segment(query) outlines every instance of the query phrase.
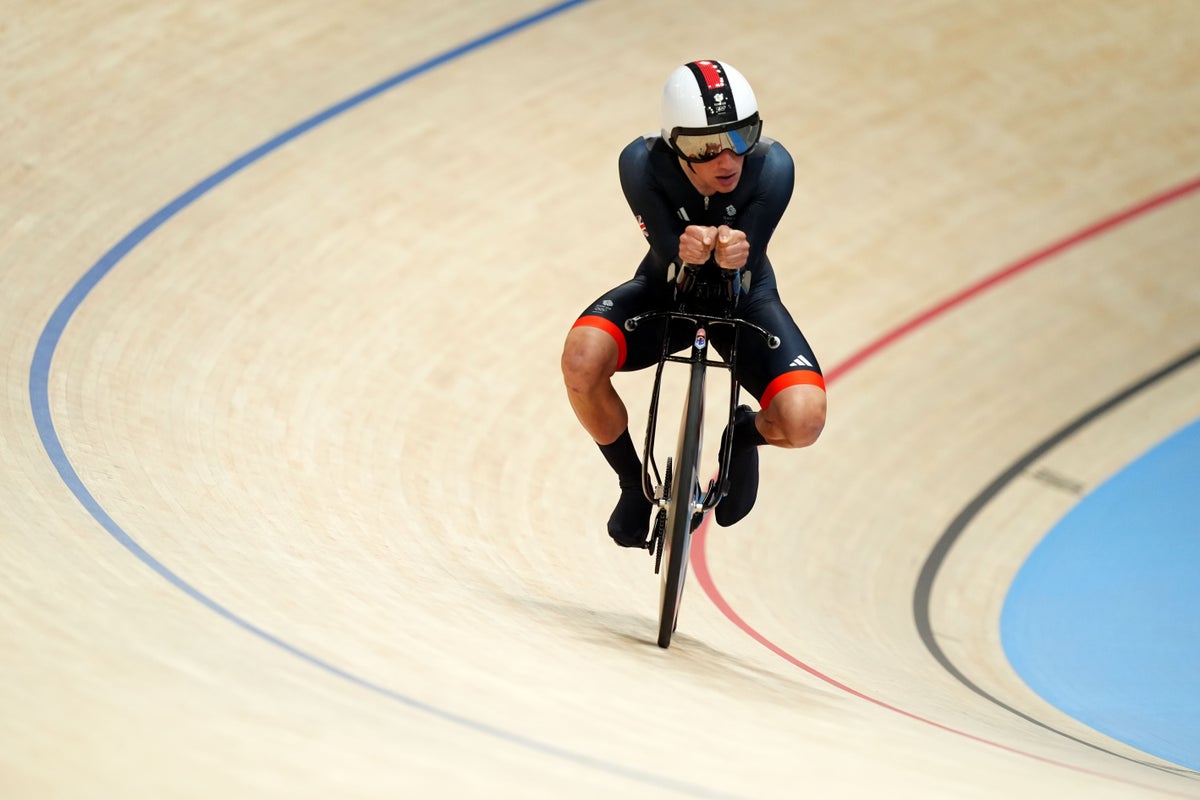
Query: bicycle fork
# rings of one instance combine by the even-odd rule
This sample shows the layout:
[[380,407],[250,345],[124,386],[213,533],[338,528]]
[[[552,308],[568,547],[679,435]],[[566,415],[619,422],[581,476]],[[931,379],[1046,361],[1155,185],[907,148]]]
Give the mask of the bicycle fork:
[[[689,356],[685,358],[670,354],[669,337],[664,335],[662,352],[656,371],[651,395],[643,454],[643,492],[645,497],[659,509],[666,508],[672,477],[677,478],[680,465],[673,465],[676,476],[672,476],[670,460],[665,476],[660,473],[654,455],[659,404],[663,372],[667,362],[685,363],[691,366],[690,381],[699,381],[701,398],[705,389],[707,368],[711,363],[708,358],[709,342],[706,328],[701,323],[697,328]],[[733,368],[736,363],[738,331],[735,325],[733,343],[728,363],[718,365],[730,371],[729,412],[720,449],[725,458],[719,459],[717,477],[711,481],[706,492],[696,499],[694,514],[698,515],[714,507],[727,493],[730,485],[729,466],[734,421],[740,389],[740,385]],[[699,417],[702,424],[704,411],[701,404]],[[682,419],[687,418],[686,405]],[[680,437],[685,433],[681,426]]]

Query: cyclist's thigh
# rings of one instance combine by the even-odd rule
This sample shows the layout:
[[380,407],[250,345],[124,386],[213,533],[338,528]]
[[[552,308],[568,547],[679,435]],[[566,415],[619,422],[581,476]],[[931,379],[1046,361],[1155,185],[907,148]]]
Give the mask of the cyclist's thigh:
[[[590,326],[608,333],[617,342],[619,355],[618,370],[627,371],[642,369],[658,362],[662,350],[663,320],[648,321],[631,332],[624,328],[625,320],[638,314],[669,308],[673,299],[669,284],[664,289],[653,285],[644,277],[638,276],[605,293],[579,315],[574,326]],[[685,331],[678,345],[672,343],[672,351],[685,347],[689,341]]]
[[806,338],[782,302],[777,292],[772,289],[758,297],[746,298],[750,301],[738,308],[738,316],[755,323],[780,338],[780,346],[772,351],[761,336],[745,330],[740,334],[737,359],[737,377],[742,384],[765,408],[777,392],[790,385],[809,384],[825,387],[819,363]]

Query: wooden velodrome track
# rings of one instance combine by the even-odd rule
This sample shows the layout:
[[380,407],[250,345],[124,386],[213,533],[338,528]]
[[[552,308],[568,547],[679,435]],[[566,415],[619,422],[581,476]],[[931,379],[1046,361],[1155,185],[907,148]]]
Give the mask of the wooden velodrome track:
[[[1034,544],[1086,491],[1198,415],[1200,328],[1200,3],[1177,2],[746,2],[709,17],[710,5],[593,0],[540,17],[541,0],[488,3],[282,2],[55,4],[16,0],[0,30],[0,318],[6,379],[0,409],[0,794],[7,798],[654,796],[985,798],[1200,797],[1200,777],[1093,731],[1040,700],[1006,665],[995,624],[1007,585]],[[809,451],[764,453],[759,507],[738,527],[701,529],[677,638],[668,651],[653,645],[658,585],[647,556],[613,547],[603,531],[616,483],[568,409],[557,366],[564,331],[587,301],[630,273],[644,246],[616,184],[615,155],[633,136],[656,129],[660,84],[672,67],[701,56],[728,59],[753,81],[769,132],[797,159],[798,190],[771,247],[783,291],[830,375],[830,419],[823,439]],[[1175,369],[1050,448],[1038,446],[1134,383],[1173,364]],[[640,437],[649,375],[620,380]],[[983,503],[976,501],[1014,463],[1023,468]]]

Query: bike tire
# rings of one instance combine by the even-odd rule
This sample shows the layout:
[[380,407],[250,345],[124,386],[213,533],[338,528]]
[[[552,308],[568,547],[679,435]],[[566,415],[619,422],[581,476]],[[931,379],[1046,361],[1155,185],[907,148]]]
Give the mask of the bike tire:
[[662,545],[666,568],[661,574],[661,587],[658,644],[661,648],[668,648],[676,627],[687,573],[694,505],[700,500],[699,463],[702,433],[705,385],[705,365],[701,360],[692,364],[686,403],[682,416],[674,463],[674,472],[667,511],[667,522]]

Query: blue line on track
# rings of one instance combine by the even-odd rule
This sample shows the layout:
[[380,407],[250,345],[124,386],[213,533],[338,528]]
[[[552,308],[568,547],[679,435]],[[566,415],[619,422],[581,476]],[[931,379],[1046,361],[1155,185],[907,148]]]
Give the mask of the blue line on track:
[[55,352],[71,319],[99,282],[145,239],[193,203],[234,176],[314,128],[424,74],[590,1],[567,0],[515,21],[444,52],[384,80],[312,116],[249,151],[179,195],[132,230],[98,260],[69,291],[56,308],[38,339],[30,370],[29,391],[33,417],[45,451],[65,484],[88,512],[126,550],[189,597],[235,625],[319,669],[355,685],[434,717],[542,754],[674,792],[701,797],[725,797],[711,790],[604,760],[505,730],[425,703],[352,674],[269,633],[211,599],[150,554],[111,517],[84,484],[67,455],[54,424],[49,397],[49,378]]

